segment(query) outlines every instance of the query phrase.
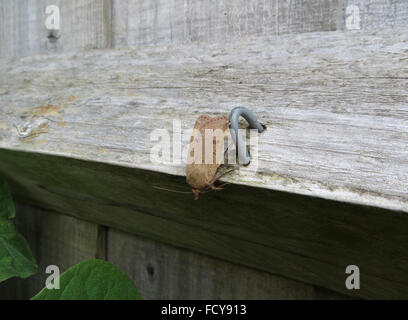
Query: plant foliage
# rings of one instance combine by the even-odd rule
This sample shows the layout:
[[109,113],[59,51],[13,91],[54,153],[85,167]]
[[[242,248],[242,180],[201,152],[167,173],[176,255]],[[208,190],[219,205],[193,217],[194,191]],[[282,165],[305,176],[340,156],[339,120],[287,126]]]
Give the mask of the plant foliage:
[[23,236],[16,231],[11,220],[15,217],[15,209],[10,191],[7,182],[0,177],[0,282],[12,277],[17,277],[26,278],[36,273],[37,271],[37,266],[29,246]]
[[109,262],[95,259],[93,260],[86,260],[72,267],[62,274],[59,279],[59,289],[49,289],[46,287],[38,294],[32,300],[142,300],[135,286],[130,278],[115,266]]

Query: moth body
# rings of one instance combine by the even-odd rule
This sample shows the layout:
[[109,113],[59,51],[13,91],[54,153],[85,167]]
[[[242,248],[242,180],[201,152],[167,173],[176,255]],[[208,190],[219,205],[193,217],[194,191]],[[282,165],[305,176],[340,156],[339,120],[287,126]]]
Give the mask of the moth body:
[[213,184],[216,180],[217,171],[222,162],[224,151],[224,139],[227,132],[229,121],[228,116],[211,117],[206,115],[201,115],[196,121],[190,143],[187,162],[186,173],[186,179],[193,192],[196,201],[201,193],[210,188],[216,189]]

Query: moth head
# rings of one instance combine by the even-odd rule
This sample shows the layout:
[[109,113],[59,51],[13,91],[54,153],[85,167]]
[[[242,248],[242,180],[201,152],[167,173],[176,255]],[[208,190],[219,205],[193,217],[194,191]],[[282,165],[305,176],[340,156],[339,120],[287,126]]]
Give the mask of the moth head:
[[201,190],[199,189],[192,189],[193,194],[194,196],[194,200],[198,200],[199,198],[199,194],[200,196]]

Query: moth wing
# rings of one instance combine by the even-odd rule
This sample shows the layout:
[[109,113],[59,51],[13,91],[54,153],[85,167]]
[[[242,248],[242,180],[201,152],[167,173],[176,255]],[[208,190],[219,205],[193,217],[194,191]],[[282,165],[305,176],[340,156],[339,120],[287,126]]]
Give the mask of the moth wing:
[[[222,161],[224,153],[224,139],[228,128],[229,120],[228,116],[211,117],[206,115],[201,115],[196,121],[194,129],[196,129],[191,138],[188,154],[191,162],[187,164],[186,175],[188,184],[194,188],[202,190],[212,182]],[[213,139],[212,158],[212,163],[208,164],[205,163],[206,155],[205,141],[206,137],[205,133],[206,129],[213,130],[216,134],[210,137]],[[195,163],[195,151],[197,147],[197,138],[195,141],[195,134],[199,133],[201,134],[201,144],[202,150],[200,163]]]
[[[229,117],[227,116],[210,117],[206,115],[202,115],[197,119],[195,129],[197,129],[193,135],[190,144],[194,139],[194,134],[198,134],[198,131],[201,135],[202,152],[201,156],[204,161],[208,152],[212,152],[210,149],[207,153],[206,146],[206,139],[209,138],[213,139],[213,146],[212,150],[213,154],[212,163],[210,164],[217,164],[216,169],[220,166],[223,155],[224,140],[229,123]],[[206,130],[211,130],[215,134],[210,136],[211,137],[206,136]]]
[[225,115],[226,116],[220,116],[208,119],[205,124],[205,128],[203,129],[214,129],[212,130],[220,129],[224,131],[226,131],[228,128],[229,121],[229,117]]
[[194,126],[194,129],[200,130],[203,127],[209,122],[213,119],[213,118],[207,115],[200,115],[197,119]]
[[[213,155],[211,167],[211,180],[215,176],[216,172],[222,161],[224,157],[224,141],[229,124],[229,116],[220,116],[211,119],[206,125],[202,133],[203,139],[203,154],[205,159],[206,152],[205,147],[206,146],[205,139],[206,139],[205,130],[209,129],[214,131],[215,135],[211,137],[213,140],[213,146],[212,151]],[[207,151],[211,152],[211,150]]]

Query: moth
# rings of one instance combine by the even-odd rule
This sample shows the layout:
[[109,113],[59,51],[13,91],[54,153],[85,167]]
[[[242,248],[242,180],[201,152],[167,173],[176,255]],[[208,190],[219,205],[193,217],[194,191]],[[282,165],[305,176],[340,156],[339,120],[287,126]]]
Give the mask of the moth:
[[192,188],[192,192],[195,200],[198,200],[200,194],[210,189],[215,190],[221,190],[221,187],[217,187],[213,184],[221,177],[216,175],[221,164],[224,157],[224,140],[226,136],[229,125],[229,118],[226,114],[225,116],[211,117],[207,115],[202,115],[196,120],[191,138],[187,157],[186,176],[187,184]]

